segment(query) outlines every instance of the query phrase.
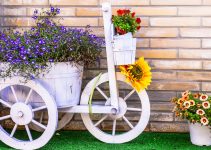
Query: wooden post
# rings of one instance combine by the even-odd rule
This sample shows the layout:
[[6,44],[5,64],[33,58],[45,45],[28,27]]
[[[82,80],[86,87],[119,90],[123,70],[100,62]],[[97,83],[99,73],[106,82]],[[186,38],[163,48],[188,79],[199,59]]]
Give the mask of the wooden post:
[[118,90],[116,80],[115,68],[114,64],[113,51],[112,43],[113,35],[112,19],[111,4],[109,3],[103,3],[102,6],[103,13],[104,29],[105,38],[106,46],[107,61],[108,71],[109,85],[111,101],[111,106],[112,106],[117,109],[118,109],[118,99],[119,95],[118,94]]

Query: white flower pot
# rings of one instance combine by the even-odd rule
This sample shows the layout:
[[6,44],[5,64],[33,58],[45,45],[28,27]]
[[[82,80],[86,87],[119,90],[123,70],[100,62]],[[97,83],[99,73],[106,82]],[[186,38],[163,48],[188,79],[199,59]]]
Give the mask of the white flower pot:
[[190,123],[189,122],[190,137],[192,144],[200,146],[210,146],[211,144],[211,128],[208,126],[202,126],[201,124],[197,123],[194,124]]
[[113,49],[114,61],[115,65],[124,65],[133,64],[135,62],[136,46],[136,38],[134,38],[132,37],[132,33],[128,33],[124,35],[118,35],[114,36],[114,44]]
[[[77,65],[73,63],[68,63],[61,62],[63,63],[55,63],[57,64],[52,63],[52,66],[49,72],[41,74],[38,79],[37,78],[33,80],[40,84],[48,91],[54,98],[56,102],[58,107],[74,106],[78,104],[79,104],[80,100],[81,86],[82,82],[83,66]],[[21,101],[25,99],[28,92],[28,89],[23,89],[17,86],[14,86],[18,99]],[[11,101],[15,101],[10,89],[5,89],[0,93],[4,98],[5,99]],[[41,98],[41,97],[34,93],[33,93],[30,98],[31,99],[30,101],[36,102],[36,105],[42,105],[41,103],[43,102]]]
[[58,107],[73,106],[77,105],[80,101],[80,97],[82,80],[83,70],[83,66],[77,65],[73,63],[67,63],[64,62],[60,63],[52,64],[52,68],[51,69],[48,73],[35,80],[37,81],[43,85],[50,93],[54,98],[56,101]]

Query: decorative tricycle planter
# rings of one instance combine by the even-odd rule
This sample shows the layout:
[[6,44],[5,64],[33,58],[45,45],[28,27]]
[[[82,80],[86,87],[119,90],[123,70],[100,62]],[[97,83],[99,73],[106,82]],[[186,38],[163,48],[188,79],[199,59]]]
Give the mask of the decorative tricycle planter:
[[[131,84],[125,81],[125,76],[115,71],[115,65],[120,63],[114,63],[114,54],[111,33],[112,35],[111,24],[111,7],[109,3],[104,3],[102,8],[104,21],[108,70],[108,73],[104,73],[100,77],[96,77],[89,82],[84,89],[81,95],[80,104],[78,104],[80,94],[82,71],[82,66],[76,67],[60,63],[54,66],[52,70],[43,78],[30,80],[25,83],[20,82],[22,77],[9,78],[0,80],[0,89],[1,97],[0,102],[8,113],[0,115],[0,121],[11,119],[14,123],[11,133],[7,131],[3,125],[0,129],[0,139],[6,144],[17,149],[37,149],[45,145],[51,138],[55,132],[58,122],[58,112],[71,114],[76,113],[80,113],[83,121],[86,127],[93,136],[102,141],[108,143],[122,143],[127,142],[135,138],[143,132],[148,123],[150,115],[150,105],[148,96],[145,90],[138,92],[131,85]],[[16,131],[19,126],[24,126],[28,137],[27,140],[16,139],[15,135]],[[93,101],[91,106],[92,114],[89,113],[89,99],[93,92],[94,88],[103,98],[99,101]],[[112,121],[112,132],[108,133],[99,126],[102,122],[106,121],[107,118]],[[126,131],[119,133],[116,132],[117,123],[123,121],[130,128]],[[128,120],[126,115],[127,111],[136,113],[138,116],[138,120],[136,124]],[[123,96],[120,95],[118,85],[119,82],[127,88],[128,92]],[[138,103],[131,106],[128,99],[136,92]],[[34,129],[34,126],[38,126],[35,130],[43,131],[39,137],[33,137],[30,128]],[[95,114],[103,115],[98,119],[91,117]],[[38,112],[45,112],[45,116],[39,116]],[[108,89],[104,88],[106,83],[110,83]],[[6,93],[11,92],[8,97],[4,95],[5,90]],[[132,40],[133,45],[136,43]],[[106,96],[108,92],[110,96]],[[21,89],[21,93],[19,94],[20,89]]]

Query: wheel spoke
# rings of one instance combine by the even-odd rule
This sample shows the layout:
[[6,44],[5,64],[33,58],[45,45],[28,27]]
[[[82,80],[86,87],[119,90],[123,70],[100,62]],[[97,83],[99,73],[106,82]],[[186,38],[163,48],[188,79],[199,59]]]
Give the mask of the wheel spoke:
[[34,109],[31,110],[34,112],[39,111],[47,108],[47,106],[40,106],[42,107],[38,107]]
[[109,116],[107,115],[104,116],[104,117],[100,119],[97,123],[94,124],[95,128],[97,126],[102,122]]
[[127,110],[130,111],[137,111],[141,112],[142,110],[143,109],[136,108],[132,108],[128,107]]
[[27,104],[31,95],[31,94],[33,90],[31,88],[30,90],[25,101],[25,104]]
[[17,102],[18,102],[17,95],[16,94],[13,86],[10,86],[11,89],[13,94],[16,101]]
[[16,125],[14,126],[10,135],[10,137],[13,137],[15,133],[18,126],[18,124],[14,124]]
[[11,115],[7,115],[7,116],[0,117],[0,121],[11,118]]
[[34,140],[33,139],[29,128],[28,125],[25,125],[25,128],[30,141]]
[[114,137],[116,130],[116,118],[113,122],[112,134]]
[[104,92],[98,87],[96,87],[96,88],[107,101],[108,99],[108,98]]
[[0,98],[0,103],[1,103],[6,106],[10,108],[11,108],[11,104],[10,104],[7,102],[1,99]]
[[46,126],[33,119],[32,122],[38,126],[44,129],[46,129]]
[[135,91],[135,89],[133,89],[124,99],[125,102]]
[[41,112],[41,114],[39,122],[42,123],[44,112]]
[[127,124],[131,127],[132,130],[134,127],[124,115],[123,118]]

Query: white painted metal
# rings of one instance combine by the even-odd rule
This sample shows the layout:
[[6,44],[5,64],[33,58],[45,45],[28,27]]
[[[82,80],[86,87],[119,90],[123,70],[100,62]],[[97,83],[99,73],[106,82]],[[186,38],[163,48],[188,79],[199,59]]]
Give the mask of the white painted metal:
[[73,106],[78,105],[80,101],[81,86],[82,82],[83,66],[78,65],[74,63],[66,62],[61,62],[57,63],[50,64],[53,66],[52,67],[49,72],[45,73],[45,75],[44,76],[40,75],[40,78],[35,80],[45,87],[54,98],[56,101],[58,107]]
[[[39,83],[53,96],[56,101],[57,105],[57,107],[68,107],[78,105],[80,100],[81,87],[83,70],[83,66],[78,65],[73,63],[64,62],[62,63],[55,63],[57,64],[52,63],[51,66],[52,66],[49,72],[42,74],[39,79],[35,79],[35,81]],[[28,103],[30,96],[33,97],[32,99],[36,101],[37,102],[42,102],[41,98],[34,94],[32,94],[32,91],[27,91],[24,89],[19,88],[21,87],[14,87],[12,86],[10,87],[12,91],[16,90],[16,95],[12,94],[9,89],[3,93],[3,96],[6,97],[12,101],[16,101],[18,97],[22,102],[24,98],[25,103]],[[73,114],[65,114],[63,112],[59,121],[57,130],[59,130],[69,123],[73,116]],[[36,126],[30,123],[29,127],[34,130],[43,132],[43,129]],[[9,103],[8,103],[4,105],[9,105]]]
[[103,117],[96,123],[93,125],[96,127],[105,120],[108,116],[109,115],[106,115]]
[[[68,62],[63,62],[59,63],[56,63],[48,64],[52,66],[50,70],[47,72],[45,72],[39,76],[39,78],[34,79],[34,81],[42,85],[54,98],[56,102],[58,107],[73,106],[78,105],[80,101],[81,86],[82,80],[83,68],[84,67],[77,64]],[[26,91],[25,89],[21,89],[20,87],[11,86],[8,90],[3,93],[4,95],[2,96],[7,97],[13,101],[17,101],[18,98],[21,98],[21,101],[23,101],[22,98],[24,98],[25,103],[28,103],[29,97],[31,96],[37,101],[35,102],[42,101],[41,98],[36,96],[35,94],[31,95],[32,91]],[[5,83],[2,78],[0,82],[5,84]],[[16,90],[16,95],[14,94],[14,90]],[[11,88],[12,94],[10,91]],[[8,82],[12,84],[10,81]],[[9,91],[10,95],[8,93]]]
[[14,126],[12,131],[10,135],[10,137],[13,137],[15,132],[16,132],[18,125],[16,123],[15,126]]
[[132,33],[128,33],[124,35],[115,35],[114,38],[114,46],[113,50],[114,56],[114,61],[115,65],[126,65],[135,63],[136,46],[136,38],[134,38],[132,37]]
[[[71,113],[67,111],[65,112],[60,112],[59,110],[59,115],[57,115],[61,117],[62,118],[57,117],[59,118],[58,121],[58,125],[56,130],[58,130],[56,131],[60,130],[66,126],[72,119],[74,115],[73,111],[72,113]],[[44,131],[43,128],[40,127],[36,125],[32,124],[30,124],[29,127],[34,130],[38,132],[42,132]],[[42,117],[46,115],[46,111],[42,111],[41,113],[40,111],[40,118],[39,122],[41,123],[44,122],[44,118]],[[77,106],[72,106],[75,107]]]
[[17,96],[14,90],[14,87],[12,86],[10,86],[11,89],[14,97],[15,97],[16,102],[18,102]]
[[[29,98],[31,103],[26,104],[20,100],[19,99],[17,94],[15,88],[14,88],[13,95],[17,95],[17,100],[16,102],[16,97],[12,104],[12,102],[3,101],[5,100],[0,101],[5,107],[9,106],[8,108],[12,107],[11,108],[10,115],[15,124],[10,134],[1,126],[0,129],[0,137],[1,141],[13,148],[18,149],[37,149],[43,146],[50,140],[54,133],[57,125],[57,107],[55,102],[53,98],[45,88],[38,83],[37,83],[33,81],[29,81],[26,83],[22,83],[18,81],[23,81],[23,79],[19,77],[14,77],[16,78],[9,78],[5,80],[0,80],[1,84],[0,85],[0,92],[8,87],[15,87],[17,85],[23,87],[27,87],[31,89],[37,93],[41,97],[44,102],[42,105],[45,104],[47,110],[49,115],[48,116],[48,123],[45,127],[43,124],[38,124],[36,123],[38,122],[33,119],[33,114],[32,107],[37,107],[31,99],[34,97]],[[45,129],[41,136],[35,139],[33,139],[32,134],[28,126],[29,120],[34,123],[44,128]],[[18,125],[24,125],[26,130],[26,132],[29,138],[29,140],[27,141],[15,138],[14,135],[17,129]],[[38,111],[40,109],[33,109]]]
[[[82,103],[81,105],[65,108],[59,108],[59,112],[74,113],[89,113],[89,106],[88,104],[84,105]],[[100,113],[104,114],[113,113],[113,108],[115,107],[111,106],[103,106],[97,105],[93,105],[91,107],[92,109],[92,113]]]
[[197,123],[194,124],[190,123],[189,124],[190,136],[192,144],[200,146],[210,146],[211,144],[211,127],[207,126],[202,126],[201,124]]
[[[119,101],[119,106],[122,106],[117,113],[116,117],[110,117],[113,115],[107,115],[105,116],[96,123],[93,122],[90,116],[90,114],[85,113],[81,114],[82,119],[86,127],[93,136],[102,141],[108,143],[122,143],[127,142],[134,139],[135,138],[143,132],[148,123],[150,115],[150,105],[148,96],[145,90],[138,93],[136,94],[139,96],[141,103],[142,108],[133,108],[129,107],[129,110],[128,107],[125,108],[124,103],[122,103],[122,97]],[[109,134],[96,127],[101,123],[108,117],[109,117],[114,120],[115,120],[120,117],[121,116],[122,116],[126,123],[130,126],[131,130],[127,131],[124,133],[116,135],[115,132],[116,121],[113,122],[113,129],[112,134]],[[140,114],[140,118],[136,126],[133,126],[130,122],[124,115],[124,114],[119,115],[118,113],[125,112],[125,110],[120,110],[123,109],[127,109],[128,111],[131,111],[136,112]],[[89,82],[82,93],[81,100],[81,105],[88,104],[88,98],[91,92],[91,88],[94,84],[95,79],[93,79],[93,80]],[[101,76],[97,85],[98,86],[101,84],[109,81],[109,75],[110,74],[106,73]],[[116,73],[117,80],[123,82],[127,84],[125,81],[125,76],[119,73]],[[106,102],[106,106],[108,103],[110,102]],[[132,92],[131,92],[129,93],[134,93]]]
[[112,20],[111,4],[109,3],[103,3],[102,6],[103,13],[104,29],[105,38],[106,46],[107,62],[109,78],[109,88],[113,90],[110,90],[110,94],[112,101],[111,100],[111,105],[115,107],[116,111],[118,108],[118,90],[116,80],[115,71],[114,60],[113,53],[112,42],[113,37],[112,32],[113,34],[113,28],[111,18]]
[[24,125],[29,124],[32,120],[34,116],[34,114],[33,113],[30,105],[27,105],[21,102],[16,102],[18,103],[13,104],[10,110],[10,114],[13,121],[14,122],[19,125]]
[[11,104],[7,102],[3,101],[5,100],[0,99],[0,103],[7,107],[11,108]]
[[112,132],[112,136],[115,136],[116,128],[116,119],[114,119],[113,122]]

